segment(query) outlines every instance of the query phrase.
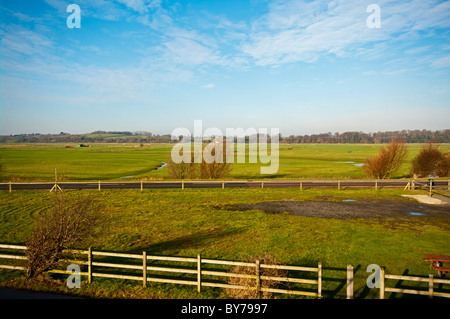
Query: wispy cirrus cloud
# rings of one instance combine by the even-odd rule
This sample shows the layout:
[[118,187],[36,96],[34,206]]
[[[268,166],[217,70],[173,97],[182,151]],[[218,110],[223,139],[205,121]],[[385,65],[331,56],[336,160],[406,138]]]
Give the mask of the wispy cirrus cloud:
[[370,1],[346,1],[342,0],[326,1],[322,0],[312,1],[290,1],[276,1],[270,4],[268,13],[254,23],[248,42],[243,43],[242,50],[255,60],[258,65],[275,65],[296,62],[313,62],[321,57],[329,55],[340,56],[347,56],[355,53],[362,49],[369,50],[376,45],[418,37],[418,31],[423,37],[429,29],[446,28],[450,27],[450,1],[419,1],[397,2],[380,0],[376,3],[381,7],[381,15],[382,27],[378,29],[369,29],[365,21],[369,15],[366,10]]

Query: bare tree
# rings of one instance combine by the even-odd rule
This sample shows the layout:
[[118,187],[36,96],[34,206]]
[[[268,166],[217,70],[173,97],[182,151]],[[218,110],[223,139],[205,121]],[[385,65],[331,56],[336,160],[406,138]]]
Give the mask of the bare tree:
[[400,140],[395,139],[385,147],[382,147],[377,155],[371,158],[366,159],[365,164],[362,166],[367,176],[371,178],[384,179],[392,177],[398,170],[406,158],[407,154],[407,148],[404,142]]
[[193,179],[197,178],[199,169],[198,164],[194,163],[194,153],[191,153],[191,155],[190,162],[188,163],[183,162],[183,161],[179,163],[175,163],[171,158],[167,161],[167,169],[168,175],[170,178],[177,179]]
[[171,158],[167,162],[167,170],[169,178],[180,179],[218,179],[226,176],[232,171],[232,164],[226,162],[225,149],[226,151],[226,143],[218,143],[217,146],[209,150],[211,157],[216,160],[208,163],[203,155],[200,164],[195,162],[196,157],[192,151],[191,158],[189,163],[181,162],[176,164]]
[[206,162],[204,156],[200,168],[200,178],[205,179],[218,179],[226,176],[230,173],[232,169],[232,163],[227,163],[226,158],[226,144],[224,141],[223,143],[219,143],[210,151],[210,155],[216,159],[211,163]]
[[72,249],[77,247],[82,247],[85,242],[92,238],[94,223],[96,219],[92,209],[92,199],[87,199],[79,200],[74,203],[68,203],[61,191],[54,195],[52,206],[42,215],[35,222],[31,237],[27,245],[27,279],[35,277],[52,268],[56,265],[61,258],[64,249]]

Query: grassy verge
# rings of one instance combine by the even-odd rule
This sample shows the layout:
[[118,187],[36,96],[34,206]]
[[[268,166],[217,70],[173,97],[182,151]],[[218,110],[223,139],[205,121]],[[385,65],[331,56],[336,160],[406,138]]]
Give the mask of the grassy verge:
[[[366,289],[365,280],[369,274],[364,271],[369,264],[377,264],[386,267],[388,272],[395,274],[405,274],[426,275],[430,273],[429,265],[421,260],[423,253],[450,254],[448,226],[448,219],[411,218],[407,220],[391,218],[381,219],[353,219],[347,220],[294,216],[287,213],[269,214],[259,210],[241,211],[231,209],[226,205],[288,200],[304,201],[319,200],[341,201],[349,198],[359,200],[367,199],[402,200],[400,194],[417,193],[398,190],[310,190],[301,191],[294,189],[189,189],[184,190],[164,190],[78,191],[66,192],[67,199],[74,200],[90,196],[96,199],[97,211],[102,215],[97,229],[101,235],[91,244],[95,249],[122,252],[141,253],[144,249],[148,254],[195,257],[199,252],[206,258],[234,260],[246,260],[250,256],[269,254],[275,257],[280,263],[306,266],[317,265],[318,260],[324,264],[324,298],[345,298],[345,271],[347,263],[355,266],[355,297],[372,298],[377,292]],[[47,192],[0,192],[0,237],[3,243],[25,243],[30,233],[34,218],[50,204],[51,194]],[[201,294],[197,294],[195,287],[157,284],[153,284],[144,289],[137,283],[114,280],[97,280],[91,285],[85,285],[79,290],[71,290],[70,293],[99,297],[178,298],[225,298],[224,289],[205,289]],[[31,286],[22,282],[20,273],[0,270],[0,285]],[[61,290],[69,292],[62,280],[32,284],[39,289]]]

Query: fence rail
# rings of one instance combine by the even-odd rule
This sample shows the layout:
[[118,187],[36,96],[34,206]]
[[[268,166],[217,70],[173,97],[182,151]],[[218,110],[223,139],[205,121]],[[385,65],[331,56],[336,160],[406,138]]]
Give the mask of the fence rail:
[[[300,295],[318,298],[322,298],[322,291],[323,269],[320,261],[316,267],[309,267],[290,265],[284,265],[262,264],[258,259],[254,262],[245,262],[202,258],[200,254],[196,257],[182,257],[147,255],[145,251],[141,254],[132,254],[112,252],[97,251],[89,250],[73,250],[64,252],[85,256],[85,259],[65,260],[85,267],[85,271],[80,271],[79,275],[87,277],[88,284],[92,282],[93,277],[140,281],[145,288],[149,282],[196,286],[199,293],[203,287],[256,290],[258,292],[265,292]],[[450,279],[436,278],[431,274],[427,277],[406,276],[386,274],[385,267],[381,267],[379,299],[385,299],[385,292],[420,295],[427,295],[431,298],[436,297],[450,298],[450,294],[433,289],[435,284],[450,285]],[[0,249],[4,250],[21,251],[22,255],[16,255],[9,251],[0,255],[0,260],[10,260],[23,263],[27,259],[24,253],[27,246],[0,244]],[[408,281],[428,283],[428,290],[413,289],[387,286],[387,280]],[[311,273],[315,278],[300,278],[292,276],[269,276],[261,273],[261,269],[276,269],[298,273]],[[352,265],[347,265],[347,299],[353,299],[354,273]],[[308,285],[308,287],[300,287],[284,289],[278,288],[264,287],[262,283],[267,280],[296,285]],[[233,269],[208,269],[206,265],[232,267],[248,267],[253,270],[253,274],[233,272]],[[251,285],[230,284],[222,279],[231,277],[255,280]],[[0,269],[19,270],[27,271],[24,265],[10,264],[0,264]],[[164,265],[148,265],[153,262],[183,263],[177,267]],[[55,269],[48,272],[72,275],[72,271]],[[128,263],[113,262],[116,258],[127,259]],[[189,278],[173,278],[178,275],[189,275]],[[165,277],[161,273],[167,273],[172,274],[172,278]],[[222,278],[221,281],[213,278]]]
[[[450,279],[434,278],[434,275],[430,274],[428,278],[424,277],[407,276],[393,275],[385,273],[385,268],[381,268],[380,289],[380,299],[385,299],[385,292],[397,293],[419,295],[428,295],[430,299],[436,296],[441,297],[450,298],[450,293],[438,292],[434,290],[434,284],[445,284],[450,285]],[[405,281],[422,282],[428,282],[428,290],[409,289],[403,288],[398,288],[386,287],[386,279],[395,280]]]
[[[288,265],[280,265],[262,264],[258,259],[255,263],[201,258],[201,254],[196,257],[180,257],[147,255],[145,251],[141,254],[130,254],[89,250],[65,251],[87,256],[80,260],[69,260],[79,265],[87,266],[87,270],[78,274],[89,277],[87,282],[91,283],[94,276],[95,277],[141,281],[144,287],[150,282],[176,284],[197,286],[197,291],[200,292],[202,287],[213,287],[231,289],[241,289],[254,290],[258,292],[266,292],[301,295],[322,298],[322,266],[319,262],[317,267],[304,267]],[[261,269],[278,269],[286,271],[307,272],[317,274],[317,279],[275,276],[267,276],[261,273]],[[311,290],[287,289],[264,287],[263,281],[272,281],[293,284],[303,284],[316,286],[315,291]],[[208,269],[205,265],[236,267],[249,267],[254,274],[233,272],[233,269]],[[242,285],[230,284],[222,279],[230,277],[252,279],[252,285]],[[14,255],[10,253],[0,255],[0,259],[18,260],[23,261],[27,259],[25,255]],[[26,246],[0,244],[0,249],[18,250],[25,251]],[[178,275],[183,274],[192,275],[191,278],[163,278],[160,273],[168,273]],[[185,265],[172,266],[148,265],[149,262],[162,262],[181,263]],[[18,270],[26,270],[25,266],[0,264],[0,268]],[[138,273],[134,274],[110,273],[110,269],[119,270],[130,270]],[[48,272],[64,274],[74,274],[70,271],[56,269]],[[111,262],[110,258],[128,259],[128,263]],[[98,258],[106,258],[107,260],[94,261],[94,256]],[[140,264],[135,263],[140,260]],[[218,280],[213,278],[223,278]]]
[[[414,189],[422,187],[430,188],[428,180],[394,180],[389,180],[260,180],[262,181],[246,180],[212,181],[192,181],[188,180],[176,181],[140,181],[118,182],[107,182],[101,181],[91,182],[47,182],[25,183],[0,183],[0,190],[12,192],[18,190],[45,190],[49,191],[58,190],[97,190],[99,191],[109,189],[140,189],[141,191],[149,189],[179,189],[202,188],[215,188],[219,189],[232,188],[296,188],[302,190],[308,188],[336,188],[339,190],[349,188],[370,188],[374,189],[387,188],[395,188]],[[450,180],[434,180],[431,182],[432,188],[450,191]]]

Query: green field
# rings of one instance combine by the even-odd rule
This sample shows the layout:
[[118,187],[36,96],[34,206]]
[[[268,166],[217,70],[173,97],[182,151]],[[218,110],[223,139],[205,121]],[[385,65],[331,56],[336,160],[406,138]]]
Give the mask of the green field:
[[[64,144],[0,144],[0,162],[2,169],[0,173],[0,180],[4,182],[15,181],[54,181],[56,168],[58,180],[64,181],[147,180],[167,179],[166,168],[156,169],[169,159],[173,144],[146,144],[141,147],[137,144],[92,144],[88,147],[76,147],[66,148]],[[272,175],[260,175],[261,164],[237,163],[233,164],[233,170],[228,178],[235,179],[259,179],[263,178],[290,179],[356,179],[365,177],[361,164],[369,157],[375,155],[382,145],[352,144],[280,144],[279,163],[279,169],[277,173]],[[408,177],[411,161],[421,148],[421,144],[408,144],[408,158],[394,178]],[[445,152],[450,150],[450,144],[443,144],[440,149]]]
[[[357,200],[374,199],[407,201],[399,195],[419,192],[392,190],[309,190],[301,191],[294,189],[231,189],[225,190],[205,189],[188,190],[105,191],[77,191],[65,192],[69,201],[94,196],[100,217],[97,227],[100,236],[91,244],[96,249],[111,251],[139,253],[146,249],[148,254],[195,257],[199,252],[206,258],[233,260],[246,260],[251,256],[269,254],[276,257],[280,263],[307,266],[315,266],[320,260],[324,267],[324,281],[323,286],[325,298],[345,298],[345,270],[347,263],[355,266],[355,298],[376,298],[377,289],[368,290],[364,284],[368,274],[364,271],[369,264],[378,264],[386,267],[389,273],[427,276],[430,272],[429,265],[421,260],[423,253],[450,254],[449,219],[414,217],[409,218],[359,219],[346,220],[296,216],[286,213],[271,214],[258,210],[242,211],[231,208],[227,205],[289,200],[302,201],[320,200],[341,201],[349,198]],[[29,237],[33,221],[50,203],[52,192],[22,192],[0,192],[0,238],[3,243],[25,243]],[[201,294],[197,293],[195,287],[185,286],[154,284],[145,289],[140,288],[140,283],[98,279],[93,285],[83,285],[83,289],[68,291],[64,283],[48,285],[39,288],[101,297],[176,298],[227,298],[224,289],[205,289]],[[28,286],[20,280],[20,272],[2,270],[0,274],[0,281],[4,285]],[[287,298],[286,294],[277,297]]]
[[[345,298],[345,270],[348,263],[355,267],[355,298],[376,298],[377,291],[367,289],[365,282],[368,275],[365,270],[370,263],[385,266],[389,273],[427,276],[430,272],[429,265],[421,260],[425,253],[450,255],[449,218],[429,218],[420,216],[404,218],[365,218],[343,219],[295,216],[288,213],[267,213],[258,209],[244,211],[228,206],[235,204],[246,204],[270,201],[341,201],[347,199],[362,201],[369,199],[407,201],[401,194],[420,194],[422,191],[381,190],[277,189],[160,189],[156,190],[74,191],[64,192],[69,201],[91,197],[95,199],[96,211],[101,215],[96,229],[100,236],[91,244],[95,249],[122,252],[140,253],[144,250],[150,254],[195,257],[199,252],[206,258],[233,260],[243,260],[266,254],[274,256],[280,263],[314,267],[320,260],[324,267],[324,298]],[[168,160],[173,144],[92,144],[88,147],[67,147],[63,144],[1,144],[0,149],[1,181],[53,181],[56,168],[59,181],[136,180],[158,180],[167,178],[166,168],[156,169],[164,162]],[[382,145],[347,144],[343,145],[311,144],[280,144],[280,164],[278,174],[262,177],[259,164],[234,164],[230,179],[284,178],[289,179],[351,179],[366,178],[360,165],[367,157],[375,155]],[[223,289],[206,288],[199,295],[193,287],[172,285],[154,284],[144,289],[134,282],[115,280],[99,280],[78,290],[68,290],[63,281],[36,283],[23,282],[20,272],[1,270],[0,285],[59,291],[97,297],[142,298],[228,298]],[[26,244],[36,217],[49,207],[52,194],[46,191],[0,192],[0,243]],[[408,144],[409,156],[395,178],[408,177],[411,160],[421,148],[420,144]],[[450,144],[441,145],[441,151],[449,151]],[[285,295],[277,295],[281,298],[289,298]]]

